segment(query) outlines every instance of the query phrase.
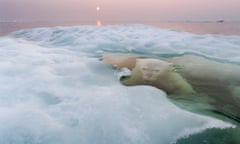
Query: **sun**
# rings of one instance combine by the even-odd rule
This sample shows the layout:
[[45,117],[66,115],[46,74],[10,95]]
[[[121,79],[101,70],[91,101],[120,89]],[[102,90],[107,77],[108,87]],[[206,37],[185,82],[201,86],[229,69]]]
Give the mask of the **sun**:
[[100,6],[97,6],[96,9],[98,11],[100,11]]

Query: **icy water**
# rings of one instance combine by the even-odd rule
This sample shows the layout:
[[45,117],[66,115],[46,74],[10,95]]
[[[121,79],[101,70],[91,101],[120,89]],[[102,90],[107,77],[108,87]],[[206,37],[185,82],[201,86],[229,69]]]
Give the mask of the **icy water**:
[[204,144],[236,144],[240,143],[239,134],[239,122],[223,115],[210,112],[202,113],[194,113],[180,108],[174,104],[163,91],[149,86],[125,87],[118,81],[118,72],[111,66],[103,63],[100,59],[103,52],[118,53],[138,54],[150,57],[168,56],[190,54],[201,56],[225,63],[240,64],[240,36],[206,35],[200,35],[161,29],[144,25],[115,25],[102,27],[92,26],[59,27],[30,29],[19,31],[0,37],[0,144],[7,144],[119,144],[170,144],[174,143],[181,144]]

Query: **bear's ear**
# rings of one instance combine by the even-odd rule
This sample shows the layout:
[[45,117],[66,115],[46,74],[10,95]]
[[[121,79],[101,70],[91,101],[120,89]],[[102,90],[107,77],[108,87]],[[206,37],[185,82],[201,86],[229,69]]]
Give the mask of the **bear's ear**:
[[180,72],[185,68],[183,66],[174,64],[171,64],[172,70],[174,72]]

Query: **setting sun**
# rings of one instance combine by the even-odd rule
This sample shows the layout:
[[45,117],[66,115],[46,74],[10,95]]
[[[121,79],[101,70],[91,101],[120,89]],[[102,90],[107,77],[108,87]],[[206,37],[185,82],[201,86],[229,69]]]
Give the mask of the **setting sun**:
[[100,6],[97,6],[96,9],[98,11],[100,11]]

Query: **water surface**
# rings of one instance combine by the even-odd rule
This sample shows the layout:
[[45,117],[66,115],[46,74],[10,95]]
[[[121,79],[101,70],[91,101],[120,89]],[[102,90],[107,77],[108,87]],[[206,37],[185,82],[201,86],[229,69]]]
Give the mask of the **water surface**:
[[164,91],[148,86],[127,87],[122,85],[118,79],[118,72],[111,66],[99,61],[103,52],[137,54],[153,57],[192,54],[225,63],[240,64],[240,36],[210,35],[201,35],[162,29],[144,25],[113,25],[100,27],[87,25],[85,26],[40,28],[22,30],[0,37],[0,122],[4,124],[0,126],[0,143],[24,144],[29,143],[48,144],[77,144],[81,143],[86,144],[92,143],[109,144],[140,144],[195,143],[218,143],[217,134],[221,135],[224,143],[239,143],[239,122],[223,115],[210,112],[205,115],[188,111],[177,106],[169,99]]

